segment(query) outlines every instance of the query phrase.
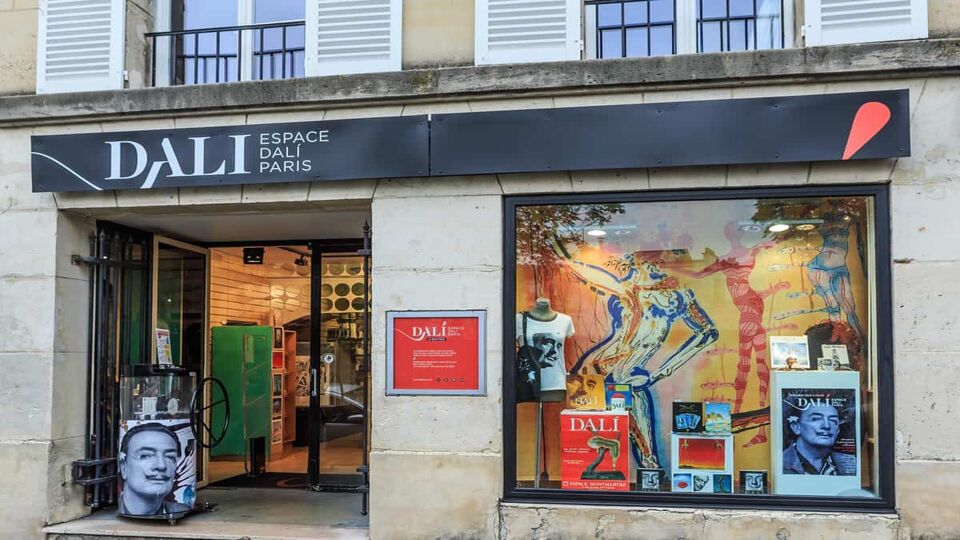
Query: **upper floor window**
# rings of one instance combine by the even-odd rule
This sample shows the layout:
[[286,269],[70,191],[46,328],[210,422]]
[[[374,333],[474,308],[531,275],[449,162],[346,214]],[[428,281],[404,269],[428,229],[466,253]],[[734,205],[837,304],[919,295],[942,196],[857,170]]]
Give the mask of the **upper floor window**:
[[837,0],[805,0],[801,10],[795,0],[476,0],[476,64],[539,62],[601,58],[614,58],[771,49],[803,45],[810,46],[923,38],[927,37],[927,0],[890,0],[886,2],[844,2]]
[[587,0],[585,4],[585,57],[590,58],[610,58],[666,55],[680,53],[734,51],[780,48],[791,42],[783,38],[788,31],[783,13],[792,0]]
[[302,0],[255,0],[251,2],[240,0],[169,0],[169,31],[150,34],[154,51],[154,84],[193,84],[302,77],[305,73],[305,19],[306,3]]

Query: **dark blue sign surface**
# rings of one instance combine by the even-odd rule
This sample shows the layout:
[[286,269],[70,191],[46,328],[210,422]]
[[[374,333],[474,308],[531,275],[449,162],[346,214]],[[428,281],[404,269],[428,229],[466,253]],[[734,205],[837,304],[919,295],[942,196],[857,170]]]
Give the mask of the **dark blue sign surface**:
[[324,121],[317,122],[50,136],[32,137],[33,192],[54,192],[118,189],[139,189],[261,183],[425,176],[428,172],[428,124],[426,116]]

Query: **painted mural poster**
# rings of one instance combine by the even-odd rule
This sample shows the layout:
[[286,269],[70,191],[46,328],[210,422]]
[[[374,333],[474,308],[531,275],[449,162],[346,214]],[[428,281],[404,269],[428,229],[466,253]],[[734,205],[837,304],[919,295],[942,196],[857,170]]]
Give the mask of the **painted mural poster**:
[[[601,374],[606,384],[628,385],[631,395],[629,439],[635,467],[673,471],[670,444],[673,402],[725,402],[730,404],[730,429],[736,470],[770,470],[770,445],[781,446],[770,434],[771,387],[771,337],[786,336],[808,344],[809,358],[820,354],[823,345],[844,345],[852,368],[860,371],[864,386],[869,385],[868,361],[866,256],[872,212],[869,199],[861,197],[783,199],[744,199],[560,205],[520,207],[516,215],[517,307],[523,309],[537,298],[549,298],[554,310],[569,315],[578,331],[566,344],[564,359],[568,374]],[[533,478],[535,405],[526,403],[517,405],[517,480]],[[552,480],[560,477],[560,407],[544,406],[544,467]]]

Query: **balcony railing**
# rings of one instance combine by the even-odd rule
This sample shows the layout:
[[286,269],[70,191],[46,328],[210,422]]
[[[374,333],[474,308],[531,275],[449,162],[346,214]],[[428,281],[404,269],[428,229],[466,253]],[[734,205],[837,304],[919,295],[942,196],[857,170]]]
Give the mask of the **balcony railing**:
[[281,22],[147,33],[146,37],[151,40],[151,86],[160,84],[183,85],[228,82],[244,80],[284,79],[304,76],[304,21]]

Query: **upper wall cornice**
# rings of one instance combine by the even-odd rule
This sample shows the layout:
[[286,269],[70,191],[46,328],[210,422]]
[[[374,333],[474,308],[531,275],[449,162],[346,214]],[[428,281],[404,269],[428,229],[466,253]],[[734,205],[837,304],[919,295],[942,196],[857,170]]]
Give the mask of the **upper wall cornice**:
[[757,51],[665,56],[658,57],[424,69],[386,73],[127,90],[0,97],[0,127],[109,120],[120,116],[126,119],[240,112],[315,109],[440,101],[490,99],[509,97],[572,95],[591,93],[782,84],[917,77],[960,73],[960,39],[938,39]]

